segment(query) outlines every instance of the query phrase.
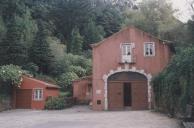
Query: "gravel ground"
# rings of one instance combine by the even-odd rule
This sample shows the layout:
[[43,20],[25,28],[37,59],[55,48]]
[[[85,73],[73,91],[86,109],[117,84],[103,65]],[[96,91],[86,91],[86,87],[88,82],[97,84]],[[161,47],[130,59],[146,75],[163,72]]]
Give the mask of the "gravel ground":
[[157,113],[148,111],[115,111],[101,112],[91,111],[88,107],[84,106],[76,106],[74,107],[69,109],[58,111],[48,111],[26,110],[15,110],[7,111],[0,113],[0,128],[180,128],[179,125],[180,124],[177,120],[169,118],[166,116],[162,114]]

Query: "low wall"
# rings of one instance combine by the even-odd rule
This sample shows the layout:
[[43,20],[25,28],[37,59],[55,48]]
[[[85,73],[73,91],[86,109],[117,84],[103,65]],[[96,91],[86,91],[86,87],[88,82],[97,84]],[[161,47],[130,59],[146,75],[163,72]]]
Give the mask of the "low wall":
[[10,91],[12,91],[12,87],[7,85],[7,83],[0,82],[0,113],[2,111],[11,109],[11,96],[12,92]]
[[0,112],[3,111],[11,109],[10,100],[10,98],[0,98]]

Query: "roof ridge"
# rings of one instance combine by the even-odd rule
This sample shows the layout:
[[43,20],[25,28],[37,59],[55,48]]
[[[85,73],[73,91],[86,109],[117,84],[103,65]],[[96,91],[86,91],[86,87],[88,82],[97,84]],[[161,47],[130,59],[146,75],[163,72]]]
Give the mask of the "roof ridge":
[[45,85],[48,87],[52,87],[51,86],[53,87],[60,88],[58,85],[48,82],[32,77],[34,76],[29,76],[23,75],[23,77],[26,77],[28,79],[34,80],[34,81],[43,83]]
[[100,45],[109,39],[117,35],[121,32],[131,28],[133,28],[144,33],[145,34],[149,35],[147,36],[151,36],[151,37],[163,42],[163,43],[167,43],[171,42],[171,41],[160,39],[159,37],[155,36],[152,34],[148,32],[145,32],[145,31],[138,28],[133,25],[129,25],[123,28],[119,31],[106,38],[105,38],[102,40],[96,43],[91,44],[89,45],[93,48],[96,47]]

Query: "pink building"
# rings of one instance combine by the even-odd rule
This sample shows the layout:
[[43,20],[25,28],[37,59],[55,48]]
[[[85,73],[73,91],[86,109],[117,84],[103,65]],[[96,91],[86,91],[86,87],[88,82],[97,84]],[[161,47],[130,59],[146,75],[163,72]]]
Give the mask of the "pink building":
[[[151,79],[165,68],[169,62],[172,54],[168,43],[134,27],[130,26],[120,31],[98,43],[92,45],[93,53],[93,64],[92,87],[92,92],[85,91],[85,93],[92,93],[91,102],[92,100],[92,108],[95,110],[120,110],[124,109],[139,110],[143,110],[151,108],[153,104],[153,95],[151,83]],[[73,93],[76,95],[79,90]]]

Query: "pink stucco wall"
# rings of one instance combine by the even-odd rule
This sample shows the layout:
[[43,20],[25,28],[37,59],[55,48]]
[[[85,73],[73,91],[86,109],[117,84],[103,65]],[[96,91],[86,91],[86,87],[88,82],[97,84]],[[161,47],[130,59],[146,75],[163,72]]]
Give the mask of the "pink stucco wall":
[[[130,67],[135,67],[138,69],[142,69],[147,73],[151,74],[153,76],[161,72],[168,63],[170,59],[171,55],[170,49],[166,43],[140,30],[134,27],[128,27],[101,42],[97,45],[93,46],[93,109],[96,110],[103,110],[104,108],[104,86],[103,75],[108,73],[110,70],[114,70],[118,68],[119,67],[124,67],[124,64],[119,63],[121,59],[121,47],[120,47],[122,43],[133,43],[135,44],[135,48],[133,48],[133,55],[136,59],[136,63],[132,64],[130,64]],[[144,54],[144,42],[155,42],[156,52],[155,51],[155,56],[151,57],[145,57]],[[96,90],[101,90],[101,94],[96,94]],[[101,100],[101,104],[97,105],[97,100]]]
[[91,77],[83,79],[73,81],[73,97],[76,101],[78,103],[87,103],[91,101],[92,99],[92,81]]

